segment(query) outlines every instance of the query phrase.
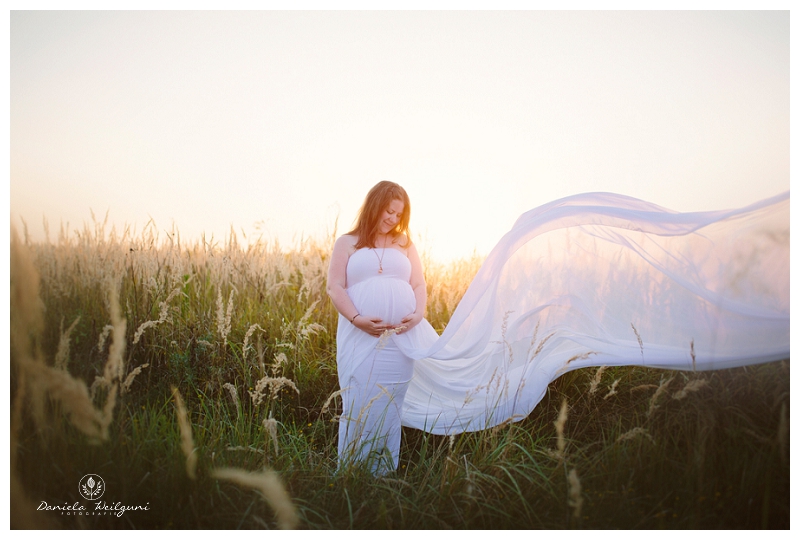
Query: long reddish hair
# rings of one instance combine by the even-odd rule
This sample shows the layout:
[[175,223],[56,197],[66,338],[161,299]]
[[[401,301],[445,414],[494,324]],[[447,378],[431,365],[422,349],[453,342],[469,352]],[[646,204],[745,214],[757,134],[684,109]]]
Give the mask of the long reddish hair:
[[355,246],[357,250],[364,247],[375,247],[375,242],[379,229],[379,222],[383,211],[390,205],[393,200],[400,200],[404,205],[404,209],[396,227],[388,233],[395,238],[405,233],[407,241],[403,247],[407,246],[409,241],[410,201],[406,191],[398,184],[388,181],[381,181],[370,189],[359,211],[354,229],[347,233],[359,237]]

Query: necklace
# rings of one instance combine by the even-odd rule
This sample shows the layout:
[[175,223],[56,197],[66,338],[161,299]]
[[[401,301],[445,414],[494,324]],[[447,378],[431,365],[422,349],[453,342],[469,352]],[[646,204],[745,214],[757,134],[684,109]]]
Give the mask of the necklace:
[[382,261],[383,257],[385,254],[385,247],[384,245],[381,256],[378,256],[376,248],[372,248],[375,255],[379,262],[379,269],[377,273],[382,274],[383,270],[382,265]]
[[384,237],[382,252],[380,256],[378,256],[377,251],[377,247],[373,248],[372,248],[375,255],[379,262],[379,269],[377,273],[382,274],[383,270],[382,265],[382,260],[385,254],[386,244],[386,240]]

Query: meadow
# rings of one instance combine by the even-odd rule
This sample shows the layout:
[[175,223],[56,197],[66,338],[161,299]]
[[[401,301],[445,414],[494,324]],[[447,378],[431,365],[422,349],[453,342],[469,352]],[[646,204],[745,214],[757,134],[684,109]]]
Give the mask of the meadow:
[[[358,467],[335,473],[338,403],[335,355],[337,314],[324,290],[332,238],[304,240],[289,248],[261,239],[247,239],[232,230],[228,238],[184,242],[177,230],[161,232],[151,223],[139,233],[111,228],[95,220],[78,231],[60,230],[55,238],[33,243],[24,231],[11,233],[11,527],[18,528],[113,529],[238,529],[271,528],[334,529],[654,529],[786,529],[790,527],[789,428],[789,361],[703,373],[673,372],[637,367],[585,369],[569,372],[550,384],[544,400],[523,421],[449,437],[404,429],[400,470],[377,480]],[[479,256],[440,265],[423,253],[429,297],[427,319],[441,332],[481,262]],[[103,511],[79,495],[79,484],[87,473],[104,479]]]

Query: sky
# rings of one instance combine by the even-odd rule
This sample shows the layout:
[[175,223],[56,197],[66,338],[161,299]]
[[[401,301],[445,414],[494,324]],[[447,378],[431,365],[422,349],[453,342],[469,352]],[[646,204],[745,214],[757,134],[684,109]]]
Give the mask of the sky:
[[410,197],[412,238],[435,260],[487,253],[522,212],[572,194],[600,191],[628,194],[682,212],[740,207],[789,190],[789,12],[785,11],[498,11],[411,11],[97,12],[13,11],[10,15],[10,215],[13,226],[25,222],[34,239],[43,239],[45,219],[54,238],[62,223],[78,230],[94,216],[139,231],[152,219],[162,232],[177,227],[183,239],[224,238],[232,228],[249,239],[276,239],[288,248],[307,237],[322,239],[348,231],[368,189],[382,179],[404,185]]

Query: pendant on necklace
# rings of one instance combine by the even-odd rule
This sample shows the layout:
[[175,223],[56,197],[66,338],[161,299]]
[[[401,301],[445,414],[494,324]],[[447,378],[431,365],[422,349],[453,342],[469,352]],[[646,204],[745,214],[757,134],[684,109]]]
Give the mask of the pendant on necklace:
[[385,246],[383,249],[382,255],[378,256],[376,248],[372,248],[379,262],[379,268],[378,273],[381,274],[383,273],[382,263],[382,259],[385,254]]

